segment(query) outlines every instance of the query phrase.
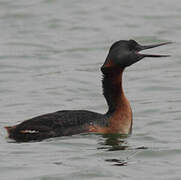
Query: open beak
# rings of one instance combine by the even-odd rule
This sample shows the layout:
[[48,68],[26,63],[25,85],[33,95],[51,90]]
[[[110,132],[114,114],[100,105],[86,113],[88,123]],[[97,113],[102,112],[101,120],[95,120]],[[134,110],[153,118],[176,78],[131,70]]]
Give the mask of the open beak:
[[171,42],[164,42],[166,43],[161,43],[153,45],[147,45],[145,46],[139,45],[137,53],[143,57],[168,57],[171,55],[166,55],[152,54],[144,54],[140,53],[140,51],[153,48],[158,47],[164,45],[171,44]]

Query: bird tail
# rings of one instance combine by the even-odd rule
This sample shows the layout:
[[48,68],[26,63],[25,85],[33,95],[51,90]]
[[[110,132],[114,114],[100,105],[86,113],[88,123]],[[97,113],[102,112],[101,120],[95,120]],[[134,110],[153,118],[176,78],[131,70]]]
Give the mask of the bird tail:
[[3,127],[7,130],[8,136],[9,137],[10,137],[13,131],[16,127],[17,126],[5,126],[7,127]]

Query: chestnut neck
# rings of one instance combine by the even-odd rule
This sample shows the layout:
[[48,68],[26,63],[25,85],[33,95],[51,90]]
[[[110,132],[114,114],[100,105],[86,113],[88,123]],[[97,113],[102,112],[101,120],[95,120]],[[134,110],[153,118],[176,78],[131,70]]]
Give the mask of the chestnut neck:
[[107,114],[110,115],[112,114],[119,108],[120,104],[120,103],[125,96],[124,93],[122,85],[122,79],[124,68],[116,67],[117,66],[109,67],[104,67],[104,65],[101,69],[103,73],[102,88],[103,86],[103,94],[107,102],[108,106],[108,110]]

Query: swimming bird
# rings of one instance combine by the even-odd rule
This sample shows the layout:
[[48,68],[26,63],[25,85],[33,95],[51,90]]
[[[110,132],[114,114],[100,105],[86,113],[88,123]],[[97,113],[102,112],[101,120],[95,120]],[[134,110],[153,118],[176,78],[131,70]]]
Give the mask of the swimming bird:
[[164,45],[169,44],[169,42],[152,45],[141,45],[134,40],[121,40],[116,42],[111,46],[108,54],[104,63],[101,68],[103,76],[102,82],[103,94],[107,102],[108,108],[107,112],[104,114],[99,113],[85,110],[64,110],[42,115],[24,121],[18,125],[5,127],[7,130],[9,138],[16,140],[17,142],[40,141],[44,139],[53,137],[73,135],[75,134],[91,132],[107,134],[112,133],[126,134],[130,134],[132,130],[132,112],[130,104],[124,93],[122,82],[123,73],[126,68],[131,65],[137,62],[146,57],[151,57],[155,58],[164,57],[168,57],[168,55],[146,54],[140,53],[140,51],[147,49],[153,48]]

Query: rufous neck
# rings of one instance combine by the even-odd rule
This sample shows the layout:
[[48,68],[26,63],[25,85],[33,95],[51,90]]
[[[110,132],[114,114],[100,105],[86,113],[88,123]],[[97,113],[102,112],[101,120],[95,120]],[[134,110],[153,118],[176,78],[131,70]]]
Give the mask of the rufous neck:
[[110,114],[114,113],[118,107],[119,107],[122,100],[124,96],[124,93],[122,85],[122,78],[124,69],[117,67],[112,67],[108,68],[102,68],[103,76],[102,84],[103,88],[103,94],[107,102],[109,108],[107,113]]

